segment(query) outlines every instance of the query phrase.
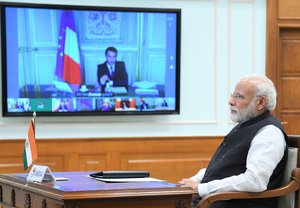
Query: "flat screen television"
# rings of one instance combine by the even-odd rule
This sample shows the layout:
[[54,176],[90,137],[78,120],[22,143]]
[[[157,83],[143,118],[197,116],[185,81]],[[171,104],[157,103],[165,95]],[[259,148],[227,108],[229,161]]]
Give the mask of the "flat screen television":
[[172,8],[145,8],[61,5],[1,2],[1,47],[2,69],[2,116],[31,116],[35,111],[41,116],[97,115],[128,115],[179,114],[180,62],[180,46],[181,10]]

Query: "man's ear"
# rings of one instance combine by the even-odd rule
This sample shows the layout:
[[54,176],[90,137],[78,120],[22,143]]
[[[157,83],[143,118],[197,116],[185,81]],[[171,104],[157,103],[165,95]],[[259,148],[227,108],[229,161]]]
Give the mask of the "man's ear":
[[259,111],[265,109],[266,105],[267,107],[268,102],[268,98],[265,96],[261,96],[263,97],[258,98],[258,102],[257,107]]

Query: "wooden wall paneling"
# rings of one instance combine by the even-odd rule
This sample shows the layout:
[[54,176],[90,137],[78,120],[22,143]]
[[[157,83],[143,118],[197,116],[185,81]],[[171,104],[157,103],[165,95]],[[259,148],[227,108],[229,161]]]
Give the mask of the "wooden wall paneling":
[[107,166],[106,158],[106,154],[92,154],[87,152],[86,154],[79,154],[79,159],[78,170],[85,171],[91,171],[104,170],[108,169]]
[[[140,152],[126,150],[125,153],[123,150],[120,156],[121,162],[121,169],[134,170],[136,169],[141,170],[147,170],[151,172],[152,177],[162,178],[172,182],[176,182],[184,176],[187,177],[197,173],[200,168],[205,167],[208,163],[213,153],[217,147],[220,141],[211,139],[207,140],[207,139],[196,140],[182,139],[183,140],[171,141],[165,141],[165,145],[161,145],[162,141],[150,144],[139,143],[146,146],[140,149]],[[145,148],[147,146],[150,148]]]
[[21,142],[14,140],[3,140],[5,141],[1,141],[0,145],[1,149],[0,154],[0,172],[3,173],[10,173],[23,171],[23,162],[22,162],[24,146],[25,141]]
[[[278,46],[279,39],[278,24],[277,20],[278,12],[278,0],[267,0],[267,23],[266,52],[266,74],[274,83],[277,88],[278,88]],[[278,117],[279,117],[279,108],[277,107],[273,113]]]
[[300,71],[300,49],[299,45],[300,35],[300,1],[296,0],[267,0],[267,56],[266,64],[267,68],[266,74],[274,83],[277,89],[278,94],[277,99],[277,106],[274,112],[277,117],[283,122],[285,123],[285,129],[288,134],[300,134],[300,114],[300,105],[298,101],[299,93],[298,94]]
[[[90,171],[113,170],[150,170],[151,176],[164,179],[171,182],[175,182],[184,177],[188,177],[194,175],[198,170],[206,165],[220,142],[221,137],[154,137],[152,138],[100,138],[91,139],[87,138],[75,139],[37,139],[38,159],[35,164],[48,165],[53,172],[60,171]],[[22,157],[24,145],[24,140],[0,140],[0,145],[5,151],[0,152],[0,173],[7,173],[24,172],[23,168]]]
[[77,165],[77,163],[76,159],[73,159],[71,153],[69,151],[73,149],[72,144],[64,143],[64,140],[57,140],[37,139],[36,144],[37,142],[37,148],[38,158],[35,164],[45,165],[49,166],[52,171],[58,171],[71,170],[70,166],[71,167]]
[[281,113],[290,113],[295,112],[293,113],[300,112],[300,77],[286,77],[288,78],[283,77],[282,82],[284,87],[282,90],[282,109]]
[[[285,126],[285,130],[291,134],[298,135],[300,130],[300,129],[299,125],[296,124],[299,124],[300,117],[300,113],[298,112],[297,114],[293,114],[287,113],[283,114],[282,117],[283,120],[288,122]],[[294,125],[295,124],[297,125]]]
[[[300,8],[300,1],[298,0],[276,0],[279,4],[278,14],[278,18],[283,19],[300,19],[300,12],[299,14]],[[272,1],[274,0],[270,0]]]
[[300,29],[294,28],[284,27],[280,27],[280,36],[279,43],[280,41],[279,60],[279,76],[278,81],[280,84],[278,90],[278,100],[280,112],[281,121],[285,122],[285,129],[288,134],[300,134],[299,124],[300,126],[300,62]]
[[280,56],[281,70],[281,74],[286,76],[291,75],[291,76],[296,75],[300,75],[300,29],[288,29],[282,28],[280,31],[280,52],[281,58]]
[[107,170],[120,170],[120,152],[119,154],[118,150],[113,150],[112,152],[108,152],[107,155],[106,163],[107,165]]
[[23,164],[20,160],[21,155],[11,156],[6,156],[8,155],[0,157],[0,172],[3,173],[7,173],[22,172],[23,170]]
[[[66,161],[65,156],[62,152],[62,154],[58,154],[56,155],[52,154],[48,155],[40,154],[39,153],[37,161],[34,163],[41,165],[49,166],[51,170],[56,171],[63,171],[65,168],[65,163]],[[22,167],[23,169],[23,165],[22,163]]]
[[198,154],[192,153],[187,154],[185,153],[171,153],[169,154],[136,154],[122,155],[121,160],[121,169],[132,170],[146,170],[150,172],[152,177],[164,179],[174,183],[179,181],[183,175],[187,177],[192,176],[191,173],[196,174],[200,168],[206,167],[208,163],[211,158],[211,154],[205,155]]

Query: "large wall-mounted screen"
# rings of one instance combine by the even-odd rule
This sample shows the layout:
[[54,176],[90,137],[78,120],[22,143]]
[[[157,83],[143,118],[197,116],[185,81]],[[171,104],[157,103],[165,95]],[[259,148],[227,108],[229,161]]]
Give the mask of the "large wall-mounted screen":
[[57,5],[14,3],[1,3],[1,24],[2,94],[3,116],[28,116],[35,112],[42,116],[59,115],[118,115],[175,114],[179,114],[180,54],[180,35],[181,13],[180,9],[131,8]]

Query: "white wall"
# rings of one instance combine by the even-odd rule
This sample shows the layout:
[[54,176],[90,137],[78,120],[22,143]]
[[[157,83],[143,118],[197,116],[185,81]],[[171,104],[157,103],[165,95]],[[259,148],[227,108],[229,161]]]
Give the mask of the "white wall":
[[[265,74],[266,42],[266,0],[112,0],[66,0],[62,1],[54,0],[22,0],[18,2],[91,5],[104,6],[175,8],[182,8],[181,57],[181,92],[180,115],[131,116],[61,117],[38,117],[36,121],[36,138],[74,138],[97,137],[125,137],[148,136],[162,136],[225,135],[233,126],[229,119],[228,102],[229,94],[233,91],[235,83],[243,76],[252,73]],[[0,117],[0,139],[26,138],[29,118],[12,118]]]

